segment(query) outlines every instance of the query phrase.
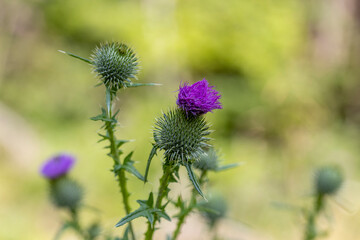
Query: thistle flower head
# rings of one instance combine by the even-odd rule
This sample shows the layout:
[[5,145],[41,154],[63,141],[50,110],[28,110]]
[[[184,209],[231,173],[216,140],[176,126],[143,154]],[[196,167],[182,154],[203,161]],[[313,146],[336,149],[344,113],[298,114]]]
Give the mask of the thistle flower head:
[[210,148],[201,154],[198,160],[193,163],[194,168],[196,168],[203,171],[216,171],[219,167],[219,163],[220,161],[217,153],[214,148]]
[[43,165],[41,168],[41,174],[46,178],[51,179],[55,179],[60,177],[68,173],[74,165],[75,159],[72,155],[65,154],[61,154],[47,160]]
[[59,179],[53,183],[52,184],[50,190],[50,195],[51,199],[56,206],[61,207],[66,207],[72,209],[73,209],[77,208],[80,204],[83,197],[83,190],[79,184],[74,181],[67,178],[61,178],[63,179]]
[[155,147],[159,149],[165,150],[165,161],[175,161],[180,163],[191,162],[199,158],[203,152],[203,148],[209,146],[206,142],[210,139],[205,136],[210,135],[209,127],[204,118],[200,117],[188,116],[185,112],[180,109],[176,109],[165,114],[156,121],[153,135],[155,142]]
[[192,115],[197,116],[210,112],[215,109],[221,109],[222,107],[219,101],[221,95],[215,90],[213,86],[209,86],[209,85],[205,78],[201,81],[197,82],[192,85],[185,84],[182,86],[180,86],[177,101],[177,105],[182,109],[188,114]]
[[111,42],[113,43],[108,43],[102,44],[94,50],[92,57],[93,67],[94,65],[94,70],[98,75],[106,87],[115,92],[121,88],[125,88],[129,84],[131,84],[131,79],[135,79],[138,72],[138,60],[133,50],[123,43]]
[[340,168],[336,166],[327,166],[318,169],[315,176],[315,184],[316,192],[319,194],[328,195],[332,195],[336,193],[340,188],[342,186],[344,179],[342,172]]

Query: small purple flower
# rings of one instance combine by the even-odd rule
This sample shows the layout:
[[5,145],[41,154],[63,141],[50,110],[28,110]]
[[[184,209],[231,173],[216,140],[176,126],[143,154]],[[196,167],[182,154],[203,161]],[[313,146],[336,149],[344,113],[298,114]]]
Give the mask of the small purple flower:
[[179,92],[177,101],[177,105],[187,113],[191,113],[192,115],[197,116],[210,112],[215,109],[222,109],[221,102],[220,104],[219,100],[222,96],[215,90],[213,86],[210,86],[205,78],[201,81],[196,82],[192,85],[185,84],[179,88]]
[[51,179],[55,179],[65,174],[70,171],[73,166],[75,162],[75,157],[71,155],[67,154],[60,154],[47,160],[43,165],[41,169],[41,174],[46,178]]

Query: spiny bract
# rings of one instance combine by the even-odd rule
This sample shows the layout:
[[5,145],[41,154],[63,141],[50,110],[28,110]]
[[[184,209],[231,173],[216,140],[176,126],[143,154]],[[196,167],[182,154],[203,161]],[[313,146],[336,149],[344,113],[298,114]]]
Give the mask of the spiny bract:
[[125,88],[127,85],[131,84],[131,79],[135,79],[139,69],[138,66],[138,60],[133,50],[123,43],[111,42],[113,43],[108,43],[102,44],[94,50],[92,55],[92,59],[94,70],[101,79],[107,88],[108,87],[111,91],[116,91],[121,88]]
[[170,111],[157,120],[155,124],[155,129],[153,134],[155,142],[155,147],[159,149],[165,150],[165,161],[175,161],[184,164],[190,161],[190,163],[198,159],[203,152],[203,147],[210,147],[207,143],[210,140],[206,136],[210,134],[209,127],[203,117],[196,117],[187,115],[184,111],[180,109]]
[[63,179],[59,179],[53,183],[52,183],[50,195],[52,200],[56,206],[61,207],[67,207],[71,209],[74,209],[79,206],[83,197],[83,190],[79,184],[78,185],[75,181],[65,178],[61,178]]

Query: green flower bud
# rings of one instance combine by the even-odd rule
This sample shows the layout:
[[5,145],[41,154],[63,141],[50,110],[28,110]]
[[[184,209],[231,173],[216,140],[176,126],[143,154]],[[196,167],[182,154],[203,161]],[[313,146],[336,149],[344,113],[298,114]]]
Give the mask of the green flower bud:
[[52,182],[50,191],[50,195],[53,202],[56,206],[61,207],[59,208],[66,207],[72,209],[76,209],[80,204],[82,200],[83,196],[83,190],[79,184],[72,180],[66,178],[62,178]]
[[94,67],[94,70],[103,82],[107,88],[111,90],[116,92],[119,88],[124,88],[131,83],[131,79],[136,78],[139,69],[138,66],[138,60],[133,50],[123,43],[111,42],[113,43],[108,43],[102,44],[94,50],[92,57],[92,63]]
[[208,223],[210,228],[214,227],[219,220],[225,217],[227,210],[227,203],[225,199],[220,195],[216,194],[209,198],[207,202],[204,201],[201,205],[204,208],[201,208],[201,214],[204,216]]
[[335,194],[340,188],[342,186],[344,178],[342,172],[340,168],[335,166],[327,166],[321,168],[317,170],[315,177],[315,183],[316,191],[318,194],[329,195]]
[[212,170],[210,171],[215,171],[217,170],[219,166],[219,161],[220,163],[216,150],[215,152],[214,148],[209,148],[209,149],[204,152],[204,153],[200,155],[199,159],[193,163],[193,167],[203,171],[207,171]]
[[210,140],[206,136],[210,134],[209,127],[208,125],[202,116],[197,116],[187,115],[182,109],[176,109],[169,112],[156,120],[153,136],[155,141],[154,147],[165,150],[165,161],[175,161],[184,164],[188,162],[192,162],[196,160],[204,153],[203,148],[210,146],[206,143]]

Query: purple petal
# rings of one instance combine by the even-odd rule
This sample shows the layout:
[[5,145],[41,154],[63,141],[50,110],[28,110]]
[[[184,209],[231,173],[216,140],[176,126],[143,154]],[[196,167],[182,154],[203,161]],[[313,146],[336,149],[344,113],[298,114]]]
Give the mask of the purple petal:
[[53,179],[57,178],[66,174],[70,171],[73,166],[75,162],[75,157],[71,155],[67,154],[61,154],[51,158],[44,163],[41,169],[41,173],[44,177],[49,179]]
[[219,100],[222,96],[215,90],[213,86],[210,86],[205,78],[201,81],[196,82],[192,85],[188,85],[186,82],[183,86],[180,86],[179,91],[177,102],[177,105],[185,111],[195,116],[198,116],[210,112],[215,109],[222,109],[221,102],[220,104]]

